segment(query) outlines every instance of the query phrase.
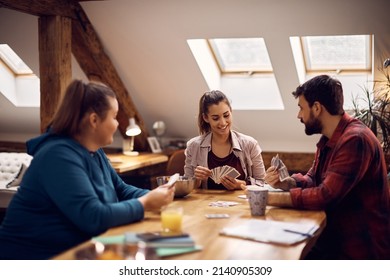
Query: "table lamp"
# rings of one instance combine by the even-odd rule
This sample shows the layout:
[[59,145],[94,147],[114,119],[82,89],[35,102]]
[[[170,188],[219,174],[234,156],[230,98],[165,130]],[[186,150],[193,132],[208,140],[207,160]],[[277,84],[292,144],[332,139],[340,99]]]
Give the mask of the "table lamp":
[[126,135],[131,137],[129,138],[131,139],[124,139],[123,142],[123,153],[126,155],[132,156],[136,156],[139,155],[139,152],[135,151],[133,151],[134,147],[134,136],[139,135],[141,132],[141,130],[139,126],[135,123],[135,119],[134,118],[130,118],[129,121],[129,125],[126,129]]

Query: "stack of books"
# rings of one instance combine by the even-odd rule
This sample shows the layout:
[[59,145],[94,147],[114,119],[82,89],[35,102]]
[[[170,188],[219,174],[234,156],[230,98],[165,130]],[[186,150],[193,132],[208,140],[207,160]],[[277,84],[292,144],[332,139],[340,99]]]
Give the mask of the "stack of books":
[[178,236],[171,236],[161,235],[160,232],[141,233],[131,232],[125,232],[124,242],[128,244],[137,244],[140,242],[144,242],[149,247],[155,248],[157,255],[161,257],[187,253],[201,250],[203,248],[197,245],[190,235],[186,234],[181,234]]

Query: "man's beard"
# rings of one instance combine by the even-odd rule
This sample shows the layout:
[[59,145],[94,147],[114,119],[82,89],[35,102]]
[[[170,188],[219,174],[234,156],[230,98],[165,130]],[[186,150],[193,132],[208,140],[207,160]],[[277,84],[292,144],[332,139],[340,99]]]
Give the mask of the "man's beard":
[[305,133],[308,135],[318,134],[321,133],[322,129],[322,125],[319,119],[314,117],[311,111],[310,113],[310,119],[306,122],[308,123],[304,123],[302,119],[301,120],[302,124],[303,122],[305,126]]

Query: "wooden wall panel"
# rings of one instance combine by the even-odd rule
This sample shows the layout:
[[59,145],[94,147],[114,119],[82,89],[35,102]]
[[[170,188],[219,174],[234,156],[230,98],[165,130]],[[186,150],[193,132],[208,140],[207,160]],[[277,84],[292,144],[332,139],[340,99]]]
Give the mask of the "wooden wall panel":
[[304,153],[284,152],[280,152],[274,151],[276,152],[263,152],[262,154],[264,162],[267,170],[271,165],[271,161],[272,157],[278,154],[280,159],[283,161],[289,171],[290,174],[299,172],[305,174],[309,170],[313,163],[315,154],[313,153]]

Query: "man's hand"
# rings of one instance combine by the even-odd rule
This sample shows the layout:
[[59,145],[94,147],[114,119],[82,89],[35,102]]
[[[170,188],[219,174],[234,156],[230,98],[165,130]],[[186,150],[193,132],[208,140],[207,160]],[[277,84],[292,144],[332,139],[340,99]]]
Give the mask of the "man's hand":
[[296,187],[296,183],[294,179],[290,177],[287,177],[282,183],[279,178],[279,174],[275,167],[271,166],[271,167],[267,169],[265,179],[266,183],[267,183],[272,186],[272,187],[281,189],[287,191],[291,189],[292,188]]

